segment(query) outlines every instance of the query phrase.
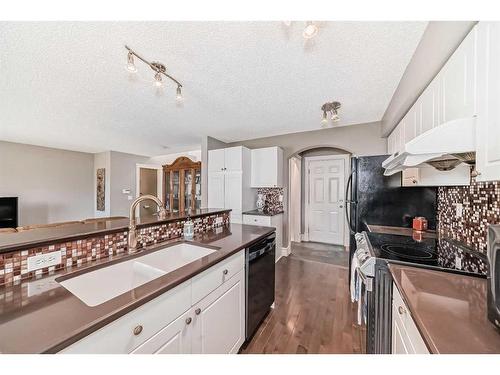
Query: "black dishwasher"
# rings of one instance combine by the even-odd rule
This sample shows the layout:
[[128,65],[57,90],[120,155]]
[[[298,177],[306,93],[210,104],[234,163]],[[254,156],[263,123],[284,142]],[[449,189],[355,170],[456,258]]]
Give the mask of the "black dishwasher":
[[253,335],[262,321],[266,316],[274,302],[275,280],[275,262],[276,240],[276,235],[273,231],[273,233],[246,249],[246,340],[248,341]]

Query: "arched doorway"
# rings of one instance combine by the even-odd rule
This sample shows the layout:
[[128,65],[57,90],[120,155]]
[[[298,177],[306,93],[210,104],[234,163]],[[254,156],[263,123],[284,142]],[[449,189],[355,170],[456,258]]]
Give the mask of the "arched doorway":
[[346,181],[350,172],[350,151],[334,147],[319,146],[317,147],[309,147],[292,155],[289,160],[289,184],[290,188],[289,197],[289,216],[290,240],[294,242],[317,242],[336,245],[347,246],[349,237],[344,212],[344,197]]

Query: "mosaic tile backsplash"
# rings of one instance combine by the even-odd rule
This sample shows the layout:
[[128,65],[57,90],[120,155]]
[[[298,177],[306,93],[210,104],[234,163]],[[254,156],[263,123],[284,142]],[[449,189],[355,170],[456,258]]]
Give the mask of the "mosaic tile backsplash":
[[[473,182],[470,186],[450,187],[438,187],[438,229],[440,234],[465,244],[475,250],[486,255],[487,247],[487,229],[489,224],[496,224],[500,223],[500,181],[490,182]],[[462,216],[457,216],[457,204],[462,204]]]
[[[81,266],[100,259],[110,258],[127,252],[127,230],[121,232],[87,238],[66,242],[61,242],[50,245],[0,254],[0,285],[5,285],[31,279],[35,279],[54,272],[58,270]],[[144,240],[139,241],[138,248],[162,242],[182,236],[184,219],[179,221],[171,222],[139,229],[139,233]],[[214,228],[229,225],[229,212],[193,218],[195,233],[205,232]],[[60,264],[28,272],[27,259],[32,256],[52,252],[61,249],[62,260]]]
[[[265,200],[264,211],[274,213],[283,212],[284,208],[283,207],[283,200],[284,188],[258,188],[257,191],[258,194],[265,194]],[[280,196],[283,198],[280,200]]]

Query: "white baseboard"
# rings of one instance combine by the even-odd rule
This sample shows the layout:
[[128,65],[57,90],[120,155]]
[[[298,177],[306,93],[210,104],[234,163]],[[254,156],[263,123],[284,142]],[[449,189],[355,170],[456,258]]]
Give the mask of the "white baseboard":
[[282,256],[288,257],[286,256],[290,255],[291,251],[291,245],[289,244],[287,248],[283,247],[281,248],[281,252]]

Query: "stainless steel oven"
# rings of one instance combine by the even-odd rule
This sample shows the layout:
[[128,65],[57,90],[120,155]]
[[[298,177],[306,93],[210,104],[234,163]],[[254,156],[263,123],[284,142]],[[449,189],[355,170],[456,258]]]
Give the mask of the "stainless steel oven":
[[248,341],[253,335],[262,321],[266,316],[274,302],[275,290],[275,262],[276,240],[276,235],[273,231],[273,233],[246,249],[246,340]]

